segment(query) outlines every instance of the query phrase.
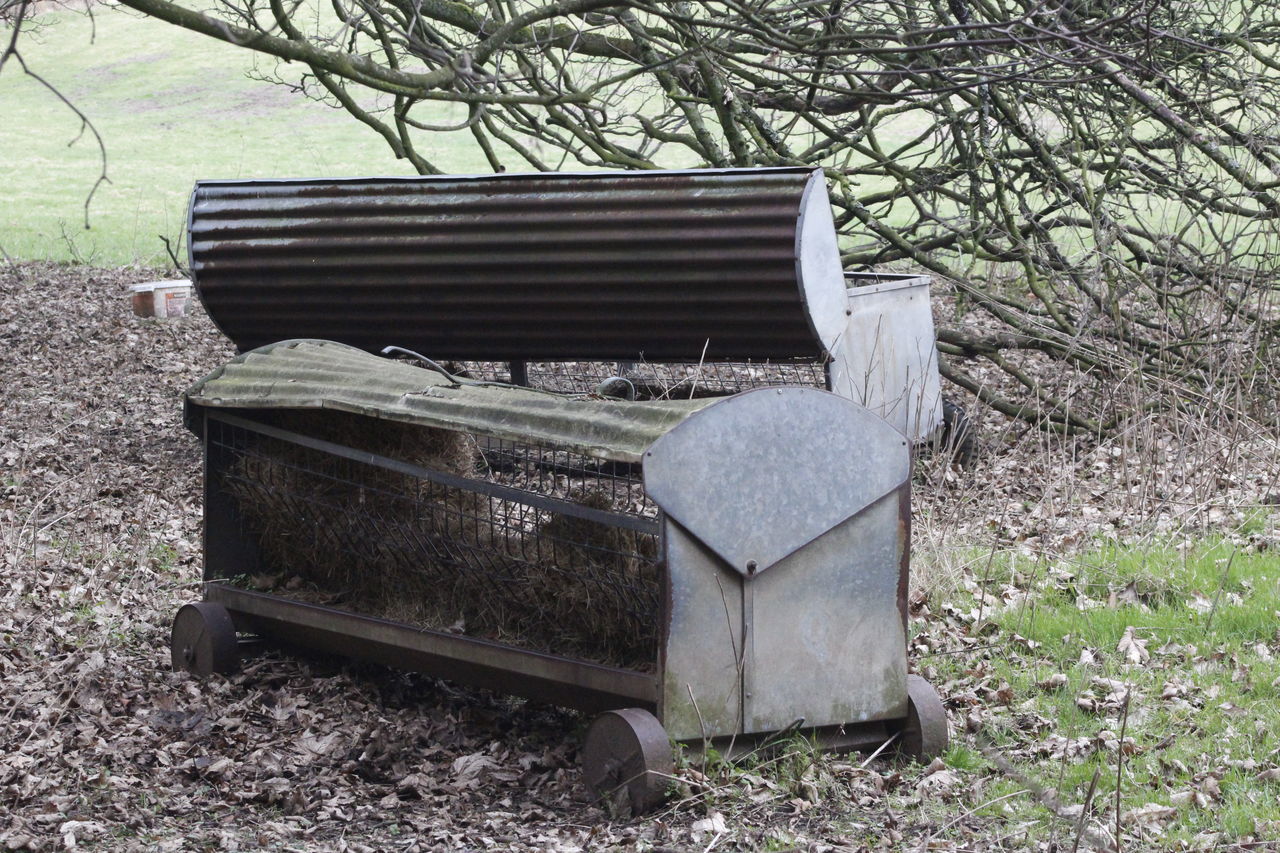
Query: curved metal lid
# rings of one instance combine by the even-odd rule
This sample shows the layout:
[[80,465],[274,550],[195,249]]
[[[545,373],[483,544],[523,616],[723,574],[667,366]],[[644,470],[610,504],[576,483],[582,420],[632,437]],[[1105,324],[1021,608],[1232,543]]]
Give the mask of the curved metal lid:
[[242,351],[283,339],[312,338],[336,340],[370,351],[397,344],[439,359],[711,361],[820,358],[843,330],[845,296],[826,186],[820,169],[755,169],[269,181],[201,181],[194,190],[189,216],[191,275],[209,315]]

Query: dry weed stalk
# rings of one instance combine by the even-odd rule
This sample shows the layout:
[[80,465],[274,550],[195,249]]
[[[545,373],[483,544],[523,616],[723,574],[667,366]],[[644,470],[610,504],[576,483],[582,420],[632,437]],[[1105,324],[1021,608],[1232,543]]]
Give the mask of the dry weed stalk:
[[1055,791],[1012,765],[995,746],[979,741],[977,745],[982,754],[1002,773],[1029,791],[1036,801],[1062,821],[1077,824],[1077,836],[1074,847],[1078,848],[1080,837],[1086,838],[1097,850],[1119,853],[1118,839],[1114,847],[1111,840],[1086,825],[1087,805],[1076,820]]
[[[1108,435],[1071,435],[1038,431],[1017,420],[981,408],[971,409],[982,450],[975,464],[961,471],[942,456],[926,457],[917,466],[914,535],[917,541],[913,591],[954,589],[973,571],[971,550],[1003,549],[1030,557],[1068,552],[1097,539],[1136,541],[1152,538],[1199,537],[1210,531],[1230,533],[1247,513],[1277,502],[1280,491],[1280,410],[1274,405],[1280,374],[1275,365],[1257,364],[1247,370],[1245,354],[1232,349],[1233,356],[1217,365],[1210,382],[1211,392],[1172,408],[1156,404],[1180,389],[1135,367],[1117,380],[1099,376],[1090,384],[1073,386],[1073,398],[1083,407],[1114,405],[1136,413],[1120,421]],[[1052,366],[1042,360],[1036,375],[1051,383]],[[991,373],[987,379],[999,386],[1002,378]]]

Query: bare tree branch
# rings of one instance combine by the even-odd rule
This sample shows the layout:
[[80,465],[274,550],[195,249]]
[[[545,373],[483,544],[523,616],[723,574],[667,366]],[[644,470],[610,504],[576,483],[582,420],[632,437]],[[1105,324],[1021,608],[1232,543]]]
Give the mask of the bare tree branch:
[[[929,270],[954,288],[960,313],[941,328],[947,376],[1001,410],[1055,429],[1103,429],[1123,415],[1118,401],[1103,399],[1089,412],[1075,395],[1083,377],[1126,376],[1137,370],[1160,380],[1172,406],[1184,405],[1221,377],[1223,358],[1275,344],[1280,210],[1280,0],[957,0],[896,0],[877,4],[837,0],[332,0],[324,8],[294,0],[225,0],[209,7],[190,0],[120,0],[145,14],[281,61],[273,79],[346,110],[422,173],[440,170],[419,149],[433,133],[468,132],[492,169],[586,167],[637,169],[692,166],[817,165],[827,170],[848,267],[907,266]],[[1029,367],[1038,358],[1061,366],[1059,387]],[[980,366],[994,367],[1004,382],[997,387],[976,377]],[[0,64],[18,55],[16,26]]]

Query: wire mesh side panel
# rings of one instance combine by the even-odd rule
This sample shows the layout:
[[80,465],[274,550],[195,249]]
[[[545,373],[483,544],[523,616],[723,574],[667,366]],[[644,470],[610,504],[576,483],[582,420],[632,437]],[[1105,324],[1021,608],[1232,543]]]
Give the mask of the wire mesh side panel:
[[480,381],[508,383],[512,381],[509,362],[497,361],[470,361],[466,362],[445,362],[442,366],[459,377],[475,379]]
[[[244,534],[257,541],[263,572],[229,580],[288,598],[427,628],[469,635],[526,649],[639,670],[651,670],[656,662],[662,579],[656,524],[637,530],[571,515],[571,508],[529,495],[534,502],[488,494],[478,478],[474,488],[453,486],[319,450],[211,419],[207,429],[211,485],[234,501]],[[605,497],[582,500],[581,504],[604,510]],[[487,476],[477,451],[477,477]]]
[[[610,377],[619,376],[630,379],[640,400],[667,399],[728,395],[759,387],[786,386],[827,387],[825,363],[817,359],[777,362],[714,362],[692,363],[606,362],[531,362],[526,365],[528,383],[531,387],[563,392],[586,393]],[[485,381],[511,382],[510,366],[504,362],[463,362],[456,365],[460,375]]]
[[636,388],[638,399],[676,399],[733,394],[759,387],[788,386],[827,387],[825,364],[819,361],[801,361],[753,363],[749,362],[656,364],[640,363],[629,366],[621,375],[631,380]]
[[659,511],[644,492],[641,465],[600,460],[585,456],[533,445],[496,439],[479,438],[478,444],[483,464],[481,474],[491,481],[557,499],[571,501],[591,508],[655,518]]

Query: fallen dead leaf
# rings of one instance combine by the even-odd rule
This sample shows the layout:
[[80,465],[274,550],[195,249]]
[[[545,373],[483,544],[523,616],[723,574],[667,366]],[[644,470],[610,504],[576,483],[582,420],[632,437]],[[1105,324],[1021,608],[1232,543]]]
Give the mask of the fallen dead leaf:
[[690,825],[690,830],[696,835],[712,834],[719,835],[724,834],[727,830],[727,825],[723,815],[717,811],[710,814],[707,818],[696,821]]
[[1157,825],[1173,819],[1177,816],[1177,809],[1169,806],[1165,806],[1157,803],[1149,803],[1124,812],[1121,819],[1123,824],[1132,825]]
[[1170,801],[1172,805],[1180,808],[1189,807],[1203,807],[1208,805],[1210,801],[1208,797],[1200,791],[1191,789],[1176,792],[1170,795]]
[[478,777],[486,771],[501,766],[491,756],[481,753],[474,753],[469,755],[461,756],[452,762],[451,769],[456,781],[459,785],[467,785],[474,782]]
[[1128,664],[1139,665],[1146,663],[1150,657],[1147,647],[1148,641],[1139,639],[1134,635],[1134,626],[1127,626],[1116,650]]
[[1058,672],[1051,675],[1045,679],[1037,683],[1038,688],[1047,691],[1058,691],[1068,683],[1068,677],[1063,673]]

